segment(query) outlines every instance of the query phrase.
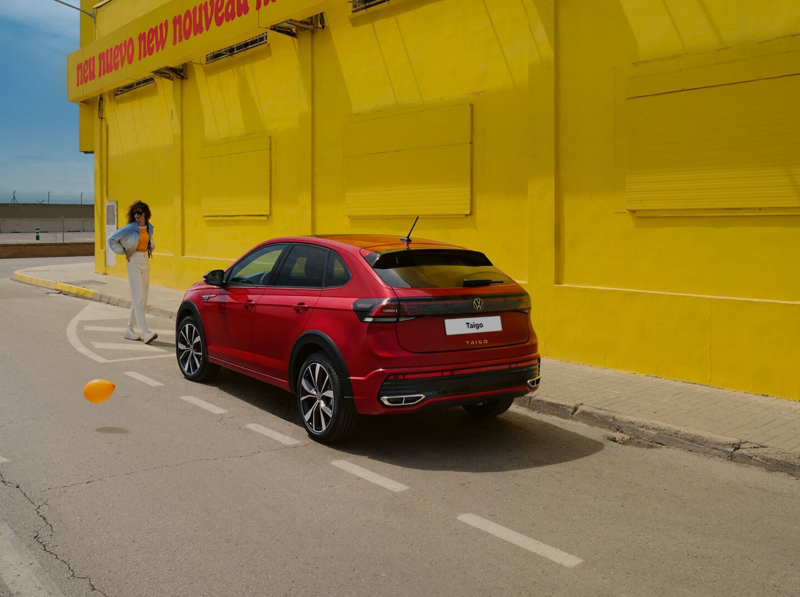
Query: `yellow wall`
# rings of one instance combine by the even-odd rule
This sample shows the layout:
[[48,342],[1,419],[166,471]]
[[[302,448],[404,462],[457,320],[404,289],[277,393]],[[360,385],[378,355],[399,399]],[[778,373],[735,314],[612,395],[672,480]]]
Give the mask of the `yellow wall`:
[[[212,64],[188,63],[186,81],[166,81],[117,97],[105,93],[105,119],[95,125],[97,198],[127,204],[141,198],[152,206],[157,245],[153,282],[183,289],[212,267],[225,266],[253,244],[275,236],[317,233],[405,233],[411,224],[401,205],[438,187],[453,201],[426,202],[432,214],[419,222],[415,234],[479,248],[530,290],[543,353],[556,358],[800,400],[800,344],[793,339],[800,326],[800,191],[793,176],[800,167],[797,103],[800,98],[800,5],[789,0],[591,0],[394,0],[354,16],[346,0],[330,0],[325,6],[326,28],[294,39],[270,32],[269,44]],[[203,156],[222,144],[269,138],[268,156],[230,179],[231,197],[257,195],[264,180],[262,215],[217,217],[204,216]],[[380,136],[353,149],[352,134],[396,130],[398,160],[386,162],[387,175],[354,178],[347,165],[381,149]],[[164,3],[114,0],[98,14],[98,30],[122,27],[128,9],[139,15]],[[397,176],[398,164],[422,165],[415,151],[430,151],[431,169],[405,179]],[[347,205],[362,189],[382,204],[367,216]],[[452,115],[448,131],[431,131],[425,118],[439,108]],[[102,232],[98,232],[97,271],[125,276],[123,259],[106,271]]]

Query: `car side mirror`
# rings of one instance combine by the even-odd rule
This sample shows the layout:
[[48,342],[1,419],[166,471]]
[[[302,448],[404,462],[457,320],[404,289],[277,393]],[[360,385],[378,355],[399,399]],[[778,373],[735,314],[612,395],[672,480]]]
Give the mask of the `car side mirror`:
[[206,273],[203,278],[206,283],[210,285],[220,287],[224,285],[223,281],[224,279],[224,270],[213,270]]

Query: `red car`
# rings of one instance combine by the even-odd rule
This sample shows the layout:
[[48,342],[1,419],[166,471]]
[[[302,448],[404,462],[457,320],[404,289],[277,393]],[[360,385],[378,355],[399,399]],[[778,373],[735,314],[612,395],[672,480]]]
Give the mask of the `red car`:
[[222,365],[296,394],[301,419],[310,437],[321,442],[339,441],[352,431],[359,415],[411,413],[459,405],[478,418],[491,417],[507,411],[514,399],[538,388],[540,360],[537,338],[530,321],[530,300],[527,293],[480,252],[430,240],[407,240],[386,236],[346,235],[273,239],[254,248],[226,270],[213,270],[188,290],[177,314],[177,360],[184,377],[197,381],[209,380]]

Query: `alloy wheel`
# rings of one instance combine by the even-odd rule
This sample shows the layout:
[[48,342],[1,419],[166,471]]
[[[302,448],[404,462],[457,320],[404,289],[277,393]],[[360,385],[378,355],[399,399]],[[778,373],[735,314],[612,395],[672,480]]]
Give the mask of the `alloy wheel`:
[[201,366],[203,357],[202,352],[202,342],[200,333],[196,326],[191,322],[187,322],[181,329],[179,335],[177,344],[180,352],[178,358],[180,366],[187,375],[192,376],[196,375]]
[[321,434],[327,429],[333,419],[334,399],[334,393],[330,374],[322,364],[313,362],[306,367],[301,377],[300,402],[302,413],[306,426],[312,433]]

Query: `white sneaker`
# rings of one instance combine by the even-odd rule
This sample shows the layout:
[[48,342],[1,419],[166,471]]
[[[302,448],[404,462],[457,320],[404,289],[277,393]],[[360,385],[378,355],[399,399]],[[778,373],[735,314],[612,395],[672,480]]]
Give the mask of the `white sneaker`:
[[158,337],[158,334],[154,332],[150,331],[145,331],[144,333],[143,340],[145,344],[149,344],[150,343]]
[[137,341],[142,340],[142,336],[134,331],[132,328],[127,328],[124,334],[124,338],[128,340],[132,340]]

